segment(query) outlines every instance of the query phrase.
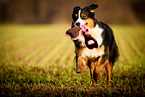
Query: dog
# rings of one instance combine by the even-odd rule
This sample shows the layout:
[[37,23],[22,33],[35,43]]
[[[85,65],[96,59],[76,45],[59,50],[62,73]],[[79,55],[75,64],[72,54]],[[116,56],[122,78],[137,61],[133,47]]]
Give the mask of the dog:
[[[91,78],[92,83],[97,83],[97,82],[101,77],[101,72],[104,66],[106,68],[107,74],[107,83],[111,85],[112,85],[112,69],[115,62],[118,59],[119,55],[118,47],[115,40],[112,29],[106,24],[97,20],[95,16],[95,9],[99,7],[98,6],[97,4],[93,4],[84,8],[80,8],[79,6],[74,7],[72,15],[72,19],[73,19],[71,28],[84,25],[86,25],[89,29],[88,33],[89,32],[91,36],[91,40],[92,39],[96,41],[96,47],[91,49],[86,46],[86,41],[85,41],[87,38],[82,32],[80,36],[77,40],[73,40],[74,44],[75,44],[76,64],[76,73],[80,73],[83,72],[85,66],[87,66],[90,68],[90,72]],[[89,41],[89,44],[94,44],[94,41]]]

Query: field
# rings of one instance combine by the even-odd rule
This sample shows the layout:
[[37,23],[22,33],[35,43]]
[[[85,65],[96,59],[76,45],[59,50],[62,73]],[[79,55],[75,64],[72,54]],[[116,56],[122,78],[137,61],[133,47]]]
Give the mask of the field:
[[107,83],[106,78],[106,73],[104,73],[104,76],[99,80],[98,84],[92,84],[90,78],[89,69],[87,69],[81,74],[75,73],[74,49],[74,45],[72,41],[71,41],[69,37],[65,36],[65,32],[71,25],[61,24],[62,25],[57,25],[0,25],[0,96],[61,96],[87,96],[85,97],[92,96],[145,96],[145,35],[145,26],[116,25],[112,25],[117,44],[118,44],[120,55],[119,59],[116,63],[113,68],[113,86],[107,86],[106,83]]

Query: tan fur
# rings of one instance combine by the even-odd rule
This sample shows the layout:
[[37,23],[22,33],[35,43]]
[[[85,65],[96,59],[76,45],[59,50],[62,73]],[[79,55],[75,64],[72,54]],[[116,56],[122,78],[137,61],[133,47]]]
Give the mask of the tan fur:
[[[90,68],[90,72],[92,83],[96,83],[101,77],[101,71],[106,64],[106,66],[108,83],[110,85],[112,84],[111,77],[112,65],[109,61],[109,59],[108,59],[102,64],[101,65],[102,60],[102,56],[105,54],[104,50],[105,48],[103,44],[100,48],[95,49],[91,50],[86,48],[87,47],[81,48],[77,48],[76,46],[76,53],[78,57],[78,59],[76,71],[78,72],[82,72],[85,66],[88,66]],[[99,53],[102,55],[95,56],[93,55],[97,55],[96,53],[100,54]],[[99,57],[98,61],[97,62],[95,58],[96,58]],[[94,56],[91,56],[92,55]]]
[[79,15],[75,14],[75,18],[76,17]]
[[84,69],[84,68],[87,64],[87,60],[79,56],[77,59],[76,67],[76,71],[77,73],[81,73]]
[[94,74],[95,66],[95,62],[94,61],[90,61],[89,60],[88,65],[90,69],[90,72],[92,83],[96,83],[95,79],[94,78]]
[[83,12],[81,15],[82,18],[87,18],[87,17]]
[[94,29],[94,21],[91,19],[89,18],[83,21],[88,23],[87,26],[92,29],[93,27]]
[[109,59],[106,60],[107,62],[106,66],[107,74],[108,85],[112,85],[112,81],[111,79],[112,75],[111,77],[112,73],[111,75],[113,65],[111,65],[113,64],[109,62]]
[[96,58],[103,55],[105,53],[104,50],[105,48],[103,44],[101,47],[96,49],[96,48],[92,50],[91,50],[86,47],[82,48],[77,48],[76,46],[76,53],[78,57],[77,68],[76,66],[76,71],[80,73],[81,72],[83,71],[84,67],[84,66],[88,66],[90,69],[90,73],[92,82],[95,83],[101,78],[101,71],[104,66],[104,64],[102,68],[102,65],[100,66],[102,59],[102,57],[99,58],[96,66]]

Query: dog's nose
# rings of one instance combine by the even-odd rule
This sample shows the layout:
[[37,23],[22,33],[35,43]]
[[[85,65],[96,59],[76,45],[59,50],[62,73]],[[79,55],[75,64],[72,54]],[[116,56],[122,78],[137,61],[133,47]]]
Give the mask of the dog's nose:
[[80,23],[78,22],[77,21],[76,26],[80,26]]

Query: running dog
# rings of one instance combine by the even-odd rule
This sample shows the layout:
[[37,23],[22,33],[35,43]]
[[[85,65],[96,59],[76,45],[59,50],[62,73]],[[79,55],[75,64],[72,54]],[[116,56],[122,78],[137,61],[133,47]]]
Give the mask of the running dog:
[[[118,47],[115,40],[112,29],[106,24],[97,20],[95,16],[95,12],[94,10],[99,6],[95,4],[93,4],[84,8],[80,8],[79,6],[74,7],[72,17],[73,21],[72,22],[72,28],[70,28],[75,30],[76,33],[78,30],[78,34],[73,35],[78,37],[74,39],[72,39],[75,45],[76,61],[76,71],[77,73],[81,73],[84,69],[85,66],[88,66],[90,69],[91,79],[93,83],[97,83],[97,82],[101,77],[101,69],[102,71],[103,67],[106,67],[107,75],[107,80],[108,84],[112,84],[111,75],[113,66],[115,62],[119,56]],[[81,33],[79,33],[81,29],[84,29],[83,25],[84,26],[88,27],[86,31],[81,31]],[[71,31],[71,36],[73,32],[74,31],[72,29]],[[73,27],[77,27],[77,31],[75,28]],[[68,33],[70,30],[67,31],[67,32]]]

